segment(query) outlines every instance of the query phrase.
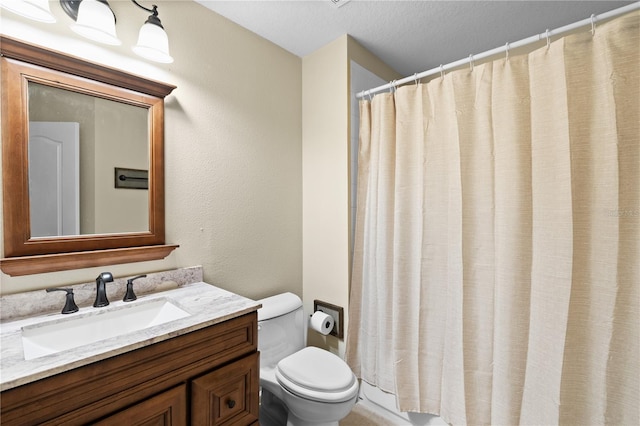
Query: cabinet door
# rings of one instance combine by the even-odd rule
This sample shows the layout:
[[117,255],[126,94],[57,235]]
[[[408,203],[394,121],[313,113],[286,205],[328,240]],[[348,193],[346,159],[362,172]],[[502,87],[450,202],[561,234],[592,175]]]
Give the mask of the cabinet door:
[[258,421],[259,405],[258,397],[259,393],[259,353],[255,353],[195,379],[191,383],[192,398],[191,409],[192,424],[200,426],[211,425],[250,425]]
[[111,425],[146,426],[186,426],[186,385],[181,385],[157,395],[149,398],[131,407],[93,424],[101,426]]

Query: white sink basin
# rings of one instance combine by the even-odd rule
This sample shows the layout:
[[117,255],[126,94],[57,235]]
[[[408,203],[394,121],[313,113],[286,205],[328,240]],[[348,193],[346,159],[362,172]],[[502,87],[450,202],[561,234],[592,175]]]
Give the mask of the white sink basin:
[[75,315],[70,318],[46,324],[38,324],[22,328],[22,338],[25,360],[32,359],[59,352],[152,327],[189,316],[190,314],[166,299],[155,299],[148,301],[141,301],[113,308],[99,308],[81,315]]

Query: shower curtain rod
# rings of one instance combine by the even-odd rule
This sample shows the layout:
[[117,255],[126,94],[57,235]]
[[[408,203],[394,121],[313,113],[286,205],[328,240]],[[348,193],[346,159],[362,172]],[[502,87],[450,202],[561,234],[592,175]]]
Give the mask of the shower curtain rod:
[[520,47],[535,43],[545,39],[571,31],[578,28],[590,25],[596,25],[597,21],[615,17],[635,10],[640,9],[640,1],[597,15],[593,15],[589,18],[552,30],[548,30],[543,33],[526,38],[512,43],[508,43],[504,46],[492,49],[475,55],[471,55],[467,58],[452,62],[446,65],[441,65],[437,68],[419,73],[367,90],[362,91],[357,94],[355,98],[359,99],[388,89],[395,88],[403,84],[416,81],[422,78],[439,73],[495,55],[506,52],[511,49]]

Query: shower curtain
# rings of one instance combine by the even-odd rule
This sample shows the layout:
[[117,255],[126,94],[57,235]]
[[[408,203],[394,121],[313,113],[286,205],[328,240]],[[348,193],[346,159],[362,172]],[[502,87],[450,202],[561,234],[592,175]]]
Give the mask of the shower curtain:
[[360,149],[358,163],[357,214],[346,359],[358,377],[397,396],[399,410],[437,414],[452,424],[533,425],[576,424],[639,425],[640,185],[640,14],[636,11],[579,33],[560,38],[526,55],[508,57],[438,76],[427,84],[409,85],[360,103]]

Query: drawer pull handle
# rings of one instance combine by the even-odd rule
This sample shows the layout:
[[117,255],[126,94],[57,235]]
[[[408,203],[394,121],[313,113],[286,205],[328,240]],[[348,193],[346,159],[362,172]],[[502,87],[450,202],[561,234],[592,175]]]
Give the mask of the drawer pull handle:
[[228,399],[227,405],[229,409],[233,409],[235,407],[236,403],[234,400],[230,399],[229,401]]

